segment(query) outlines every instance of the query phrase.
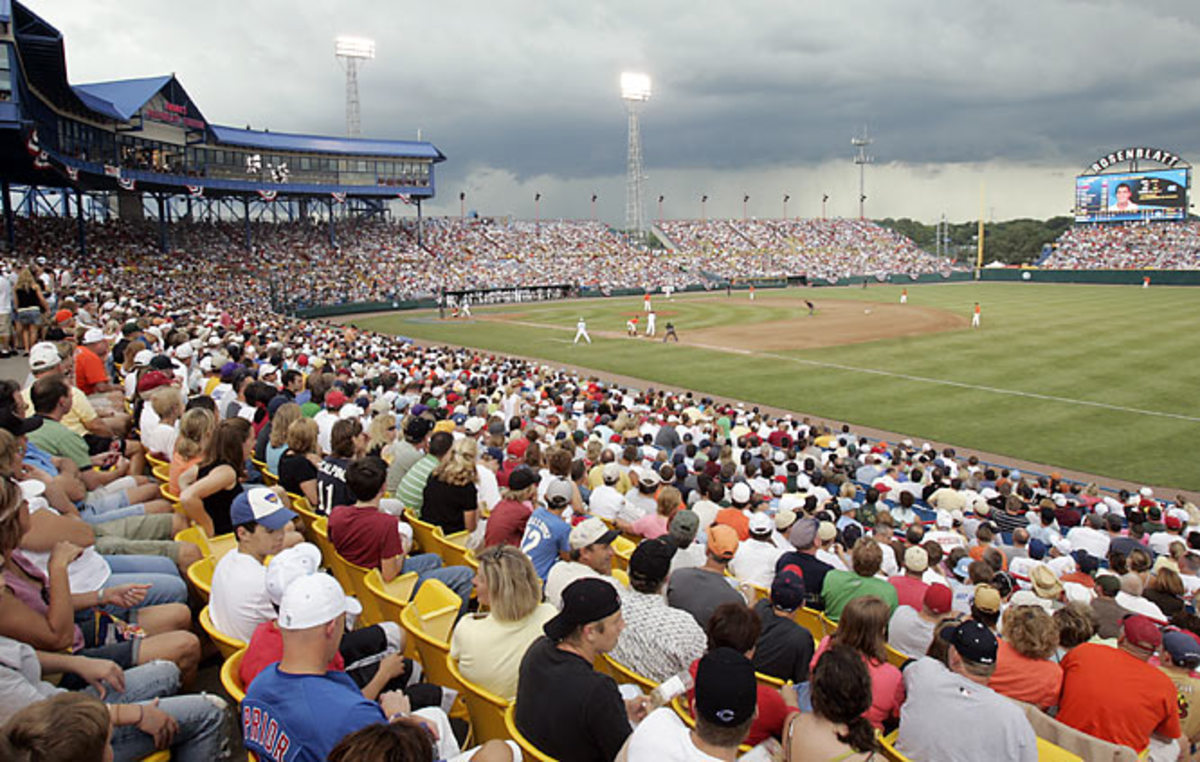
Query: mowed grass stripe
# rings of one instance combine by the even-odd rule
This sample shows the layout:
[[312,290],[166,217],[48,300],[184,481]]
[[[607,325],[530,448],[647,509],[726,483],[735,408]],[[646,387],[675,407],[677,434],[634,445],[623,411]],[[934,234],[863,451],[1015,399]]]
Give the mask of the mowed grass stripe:
[[[526,304],[475,311],[547,326],[519,326],[487,321],[460,323],[419,320],[404,314],[354,321],[377,330],[600,368],[675,388],[714,393],[1018,457],[1153,484],[1200,489],[1191,454],[1200,438],[1200,401],[1193,392],[1191,360],[1200,350],[1200,293],[1182,288],[1136,288],[982,283],[909,287],[909,302],[967,315],[974,301],[982,302],[984,327],[813,350],[750,354],[596,336],[596,331],[622,331],[628,315],[641,313],[640,298]],[[900,286],[874,286],[870,288],[761,290],[760,297],[796,308],[750,303],[743,292],[730,298],[656,297],[660,333],[668,318],[678,325],[682,336],[706,326],[756,323],[806,315],[805,297],[820,305],[831,300],[896,301]],[[590,347],[569,345],[576,319],[586,317],[595,343]]]

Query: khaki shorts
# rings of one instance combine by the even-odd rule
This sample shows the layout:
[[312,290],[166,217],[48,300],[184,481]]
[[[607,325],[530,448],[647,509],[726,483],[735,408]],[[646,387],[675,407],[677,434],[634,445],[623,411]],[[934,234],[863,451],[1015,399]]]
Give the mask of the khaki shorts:
[[153,541],[172,540],[173,514],[163,513],[128,517],[96,524],[92,526],[97,537],[138,541]]
[[144,540],[133,540],[117,537],[97,537],[94,546],[97,552],[103,555],[134,555],[163,556],[177,562],[179,554],[179,543],[172,541]]

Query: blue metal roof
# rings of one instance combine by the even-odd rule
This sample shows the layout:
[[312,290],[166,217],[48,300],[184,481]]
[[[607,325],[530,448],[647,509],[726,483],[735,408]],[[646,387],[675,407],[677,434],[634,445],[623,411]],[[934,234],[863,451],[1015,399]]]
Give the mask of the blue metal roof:
[[271,150],[394,157],[431,159],[435,163],[445,161],[445,156],[430,142],[344,138],[258,131],[215,125],[209,125],[213,135],[219,143],[234,146]]
[[85,84],[72,86],[76,94],[93,110],[120,121],[128,121],[155,95],[173,78],[170,74],[161,76]]

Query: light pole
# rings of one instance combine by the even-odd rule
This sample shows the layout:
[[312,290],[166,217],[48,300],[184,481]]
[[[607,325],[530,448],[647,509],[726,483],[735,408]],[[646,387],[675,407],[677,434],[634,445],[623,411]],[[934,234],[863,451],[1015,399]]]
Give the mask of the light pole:
[[788,202],[790,199],[790,195],[785,194],[782,201],[783,207],[783,218],[785,221],[788,219],[787,206]]
[[748,201],[750,197],[748,194],[744,194],[743,201],[743,222],[745,222],[747,218],[747,209]]
[[642,237],[645,227],[643,201],[643,186],[644,174],[638,108],[651,97],[651,81],[649,76],[643,73],[625,72],[620,76],[621,97],[625,102],[628,114],[628,142],[627,165],[626,210],[626,228],[629,235]]
[[664,195],[659,194],[657,201],[658,222],[661,226],[663,219],[663,207]]
[[860,187],[859,191],[860,203],[859,215],[861,220],[865,219],[865,202],[866,198],[865,191],[865,165],[873,163],[874,157],[867,155],[866,150],[873,142],[868,135],[866,127],[864,127],[862,136],[852,138],[851,143],[858,150],[853,162],[860,168]]
[[591,196],[591,218],[594,223],[596,220],[596,204],[598,196],[594,192]]
[[348,36],[335,37],[335,57],[342,62],[346,72],[345,100],[347,136],[358,137],[361,133],[361,121],[357,74],[360,63],[375,58],[375,41],[370,39]]
[[465,218],[465,199],[466,195],[465,192],[460,192],[459,196],[460,204],[460,221]]
[[706,222],[706,203],[708,199],[708,195],[702,195],[701,200],[702,222]]
[[824,193],[822,197],[821,208],[821,216],[823,220],[826,219],[826,205],[829,199],[829,195]]
[[540,235],[540,202],[541,196],[540,192],[536,192],[534,197],[535,205],[535,228]]

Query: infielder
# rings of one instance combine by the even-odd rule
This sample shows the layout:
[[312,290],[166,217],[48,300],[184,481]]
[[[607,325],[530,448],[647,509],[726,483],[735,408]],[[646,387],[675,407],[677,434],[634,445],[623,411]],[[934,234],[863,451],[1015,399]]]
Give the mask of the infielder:
[[577,331],[573,343],[578,343],[581,338],[585,339],[589,345],[592,343],[589,335],[587,331],[586,323],[582,315],[577,322]]
[[980,305],[977,301],[974,306],[971,323],[971,328],[976,328],[981,327],[981,309]]
[[461,306],[462,316],[465,318],[471,318],[471,313],[469,300],[464,298]]
[[666,343],[669,338],[673,338],[677,344],[679,341],[675,328],[672,322],[668,321],[665,327],[665,331],[663,343]]
[[634,317],[627,320],[626,327],[627,331],[627,335],[631,337],[636,337],[637,333],[637,326],[638,318]]
[[656,313],[652,310],[648,312],[647,316],[646,335],[652,337],[656,335]]

